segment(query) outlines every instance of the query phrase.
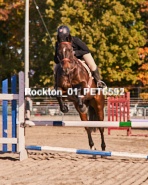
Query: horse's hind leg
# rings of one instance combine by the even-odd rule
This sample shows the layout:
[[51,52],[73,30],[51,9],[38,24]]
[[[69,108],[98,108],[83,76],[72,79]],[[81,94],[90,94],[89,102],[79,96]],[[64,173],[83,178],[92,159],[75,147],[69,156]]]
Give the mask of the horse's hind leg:
[[[92,139],[91,132],[91,128],[89,127],[85,127],[85,129],[87,132],[89,144],[90,148],[94,150],[95,149],[93,140]],[[79,113],[80,117],[82,121],[88,121],[87,116],[87,114],[85,113],[81,113],[79,109],[78,103],[74,103],[76,109]]]
[[92,139],[91,133],[91,129],[89,127],[85,127],[85,129],[87,132],[88,138],[90,149],[95,150],[97,148],[94,147],[94,143]]
[[[100,127],[102,128],[99,128],[101,135],[101,141],[102,139],[101,147],[103,151],[105,151],[106,143],[105,145],[104,136],[104,127]],[[102,108],[100,108],[98,112],[98,119],[99,121],[103,121],[104,119],[104,112]]]
[[[106,147],[104,139],[104,127],[100,127],[102,128],[99,128],[101,135],[101,141],[102,139],[101,147],[103,151],[105,151],[105,147]],[[99,105],[98,112],[98,119],[99,121],[103,121],[104,119],[104,114],[103,107],[102,109]]]
[[102,127],[100,128],[99,128],[101,135],[101,141],[102,139],[101,147],[103,151],[105,151],[106,143],[105,145],[104,136],[104,128]]
[[[104,119],[104,114],[103,107],[104,107],[103,103],[101,104],[97,102],[101,102],[99,100],[97,101],[96,99],[96,104],[94,104],[94,108],[97,116],[96,120],[97,119],[96,121],[103,121]],[[101,146],[102,150],[105,151],[105,147],[106,147],[104,139],[104,128],[102,127],[100,128],[99,128],[101,135],[101,141],[102,139]]]

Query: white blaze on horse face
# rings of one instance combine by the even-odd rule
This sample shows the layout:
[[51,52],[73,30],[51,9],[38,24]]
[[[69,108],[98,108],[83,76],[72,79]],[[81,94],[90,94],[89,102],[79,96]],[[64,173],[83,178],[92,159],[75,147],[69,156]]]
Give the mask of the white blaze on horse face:
[[65,46],[63,49],[63,54],[65,59]]

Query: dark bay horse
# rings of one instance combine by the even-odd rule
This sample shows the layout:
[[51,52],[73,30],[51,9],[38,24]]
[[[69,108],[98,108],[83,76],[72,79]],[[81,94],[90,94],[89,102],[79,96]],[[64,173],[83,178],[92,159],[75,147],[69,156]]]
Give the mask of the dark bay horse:
[[[97,88],[95,81],[91,78],[90,79],[88,73],[85,68],[78,60],[74,55],[73,52],[73,48],[71,42],[61,42],[59,45],[59,55],[58,55],[60,62],[60,64],[57,70],[56,78],[57,86],[57,90],[61,90],[63,95],[68,97],[58,96],[57,95],[57,99],[59,103],[61,111],[64,113],[68,113],[68,107],[64,104],[63,100],[68,99],[68,100],[73,102],[77,111],[79,112],[80,117],[82,121],[103,121],[104,119],[104,110],[103,112],[105,100],[104,96],[101,90],[101,93],[96,93],[96,95],[91,95],[90,91],[85,94],[87,95],[83,96],[84,90],[84,89],[89,87],[90,84],[90,88]],[[91,136],[91,132],[96,130],[96,128],[85,127],[86,130],[88,135],[89,144],[90,148],[94,150],[95,149],[93,141]],[[101,143],[102,150],[105,150],[106,144],[105,146],[104,137],[104,128],[100,127],[102,128],[97,128],[99,129],[101,134],[102,144]],[[70,95],[67,93],[69,88],[73,89],[77,89],[77,93]],[[88,110],[89,120],[87,114],[87,109],[88,107]]]

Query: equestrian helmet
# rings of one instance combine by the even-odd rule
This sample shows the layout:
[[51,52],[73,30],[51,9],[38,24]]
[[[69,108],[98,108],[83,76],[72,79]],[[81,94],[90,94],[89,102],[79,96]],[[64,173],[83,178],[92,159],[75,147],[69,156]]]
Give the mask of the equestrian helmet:
[[70,34],[70,30],[66,25],[62,25],[58,28],[57,32],[57,36],[64,36],[62,35],[68,36]]

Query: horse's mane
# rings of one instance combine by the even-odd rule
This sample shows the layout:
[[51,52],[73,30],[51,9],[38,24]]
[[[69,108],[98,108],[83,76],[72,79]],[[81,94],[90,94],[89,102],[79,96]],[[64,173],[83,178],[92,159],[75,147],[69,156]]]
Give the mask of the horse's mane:
[[[78,66],[84,71],[88,74],[87,70],[86,69],[78,59],[78,57],[77,59],[74,55],[74,59],[76,62],[77,66]],[[86,63],[86,65],[87,65],[87,64]]]

